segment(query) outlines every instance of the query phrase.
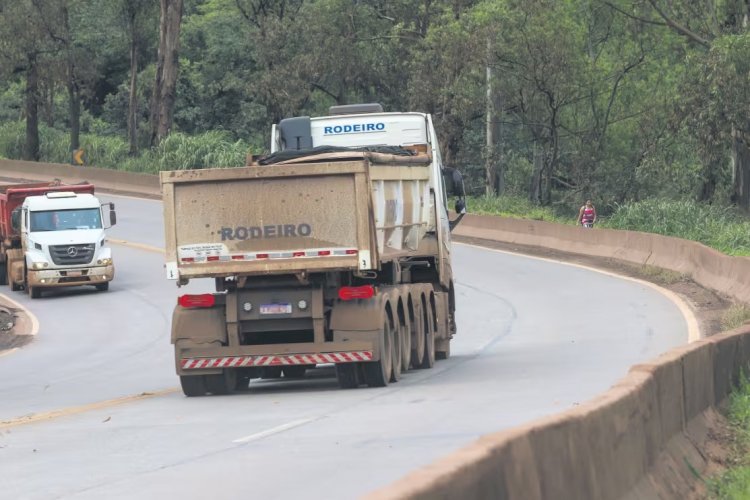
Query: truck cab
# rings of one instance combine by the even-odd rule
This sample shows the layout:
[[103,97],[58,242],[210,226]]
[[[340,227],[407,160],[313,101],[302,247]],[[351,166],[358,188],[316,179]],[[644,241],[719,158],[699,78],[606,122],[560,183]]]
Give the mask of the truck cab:
[[111,250],[106,244],[106,229],[117,222],[113,203],[102,204],[93,194],[69,191],[58,191],[25,198],[22,205],[14,211],[11,217],[11,224],[21,237],[22,258],[11,259],[9,277],[11,287],[17,289],[24,285],[32,298],[39,298],[42,288],[81,285],[94,285],[99,291],[105,291],[114,277],[114,268]]

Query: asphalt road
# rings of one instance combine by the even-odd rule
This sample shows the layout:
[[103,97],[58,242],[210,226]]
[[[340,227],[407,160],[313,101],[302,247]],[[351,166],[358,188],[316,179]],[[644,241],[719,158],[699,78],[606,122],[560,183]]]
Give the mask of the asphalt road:
[[[384,485],[486,434],[582,403],[611,386],[627,372],[628,367],[687,341],[687,324],[675,305],[651,287],[571,266],[462,245],[454,245],[457,286],[458,334],[452,345],[453,356],[431,370],[410,372],[398,383],[382,389],[339,390],[330,367],[319,368],[304,381],[253,381],[248,391],[230,396],[187,399],[178,391],[169,336],[170,315],[179,290],[164,278],[162,255],[143,248],[113,245],[117,276],[108,293],[82,289],[60,290],[33,301],[21,292],[5,292],[34,311],[41,326],[35,342],[0,360],[0,421],[20,421],[19,417],[37,414],[38,422],[0,426],[0,499],[103,498],[353,498]],[[109,237],[152,246],[163,246],[161,206],[157,201],[116,198],[118,222]],[[191,290],[209,289],[210,283],[194,283]],[[126,398],[148,392],[145,398]]]

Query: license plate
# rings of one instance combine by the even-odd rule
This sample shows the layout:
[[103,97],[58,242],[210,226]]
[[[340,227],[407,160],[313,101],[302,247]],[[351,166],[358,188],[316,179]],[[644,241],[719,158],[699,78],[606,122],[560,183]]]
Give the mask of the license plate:
[[82,276],[82,271],[68,271],[67,274],[68,277],[78,277]]
[[267,304],[260,306],[260,314],[265,315],[288,314],[292,313],[292,304]]

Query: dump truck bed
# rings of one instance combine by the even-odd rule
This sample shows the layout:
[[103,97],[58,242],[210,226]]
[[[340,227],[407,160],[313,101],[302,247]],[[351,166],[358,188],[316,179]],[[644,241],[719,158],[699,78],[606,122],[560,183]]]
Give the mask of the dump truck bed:
[[168,278],[172,279],[337,270],[357,270],[378,269],[381,261],[415,252],[421,240],[430,229],[429,155],[402,158],[374,153],[353,153],[348,155],[318,156],[313,161],[297,159],[268,166],[162,172],[161,177],[164,203]]

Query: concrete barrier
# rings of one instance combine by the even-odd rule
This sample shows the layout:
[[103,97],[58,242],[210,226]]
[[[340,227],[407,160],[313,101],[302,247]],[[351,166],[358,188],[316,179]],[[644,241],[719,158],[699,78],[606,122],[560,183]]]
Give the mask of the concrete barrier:
[[135,173],[90,167],[59,164],[42,163],[0,159],[0,176],[7,178],[35,181],[50,181],[57,178],[66,183],[75,183],[85,180],[92,183],[101,190],[148,195],[149,197],[160,196],[160,189],[158,176],[149,174]]
[[[726,398],[741,369],[750,363],[750,327],[744,327],[672,350],[649,363],[633,366],[626,377],[607,392],[586,403],[562,413],[484,437],[434,463],[412,473],[393,484],[367,496],[371,499],[549,499],[682,498],[693,492],[694,474],[707,466],[699,447],[716,415],[714,406]],[[750,259],[726,256],[698,243],[651,234],[601,229],[589,230],[545,222],[467,215],[456,231],[458,235],[618,259],[639,264],[647,264],[686,274],[698,283],[728,295],[741,302],[750,302]],[[157,177],[64,165],[33,164],[0,160],[0,176],[38,180],[37,175],[60,178],[67,182],[88,180],[115,190],[152,194],[158,186]]]

